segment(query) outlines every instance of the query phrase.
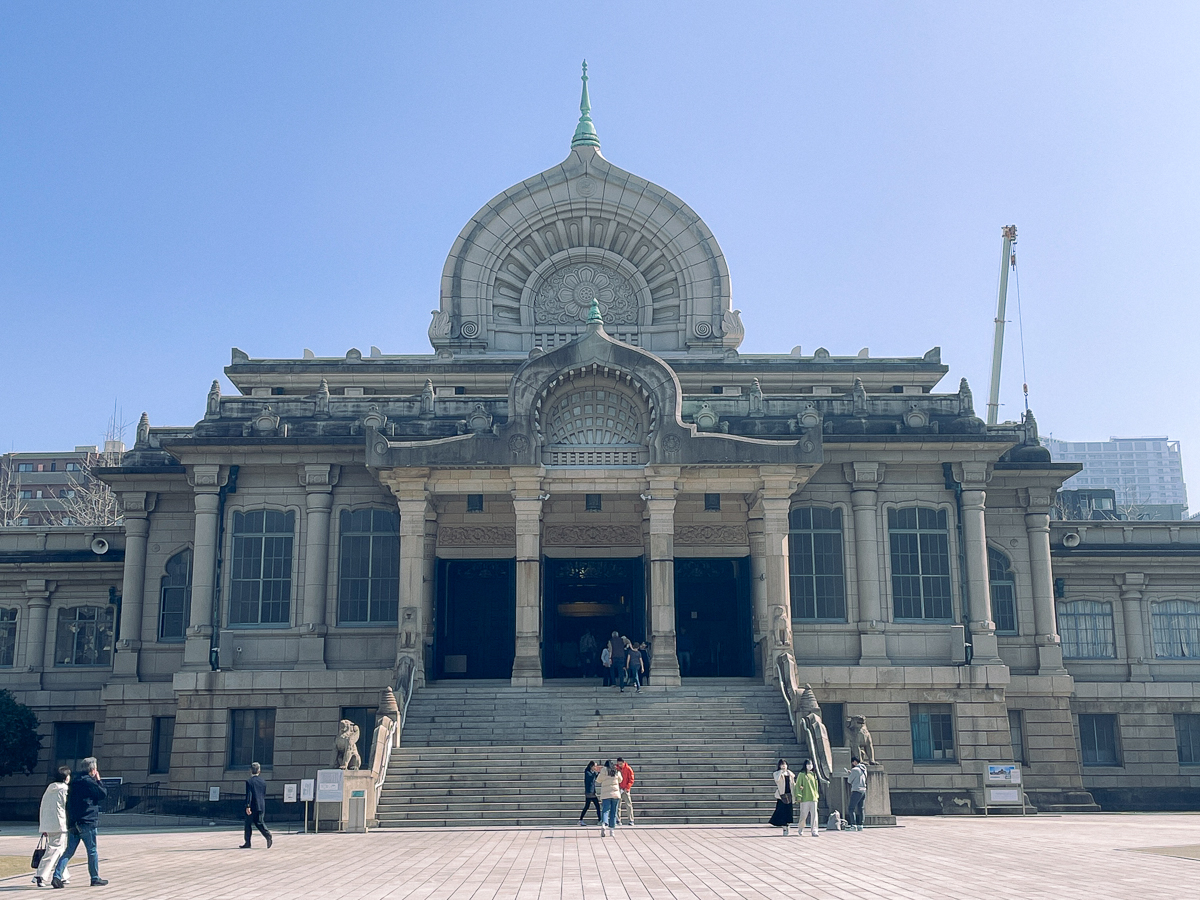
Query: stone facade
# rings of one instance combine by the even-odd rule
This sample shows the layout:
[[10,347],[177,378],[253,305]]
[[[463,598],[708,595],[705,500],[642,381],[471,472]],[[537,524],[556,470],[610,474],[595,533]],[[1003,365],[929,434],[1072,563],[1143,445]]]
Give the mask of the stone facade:
[[[460,677],[496,677],[535,689],[546,678],[584,673],[574,648],[579,628],[614,623],[652,644],[655,688],[710,674],[774,679],[779,657],[791,657],[822,700],[867,717],[899,811],[968,811],[978,805],[984,765],[1022,759],[1032,800],[1048,808],[1089,808],[1089,788],[1130,804],[1200,785],[1174,753],[1175,714],[1198,713],[1195,663],[1153,659],[1148,608],[1160,597],[1195,599],[1200,525],[1149,531],[1140,523],[1090,523],[1075,545],[1049,514],[1056,489],[1080,467],[1051,461],[1032,419],[988,428],[975,414],[970,387],[935,392],[946,371],[937,348],[913,358],[738,354],[743,331],[720,246],[696,213],[674,195],[607,162],[593,136],[577,137],[566,161],[494,198],[462,230],[447,261],[428,355],[254,360],[236,348],[225,372],[240,393],[224,397],[214,381],[202,420],[189,427],[144,427],[120,465],[99,472],[119,494],[126,517],[101,557],[81,529],[0,533],[0,608],[15,609],[15,658],[0,677],[44,722],[43,772],[3,785],[12,798],[34,798],[75,722],[94,722],[93,749],[109,774],[184,790],[238,789],[246,754],[270,752],[273,779],[295,781],[326,764],[337,721],[351,710],[375,709],[382,688]],[[1112,658],[1064,661],[1054,603],[1077,594],[1117,608]],[[119,601],[119,632],[103,659],[61,662],[58,608],[109,608],[109,588]],[[1120,765],[1102,770],[1081,764],[1080,713],[1119,716]],[[173,728],[168,762],[160,759],[166,727]]]

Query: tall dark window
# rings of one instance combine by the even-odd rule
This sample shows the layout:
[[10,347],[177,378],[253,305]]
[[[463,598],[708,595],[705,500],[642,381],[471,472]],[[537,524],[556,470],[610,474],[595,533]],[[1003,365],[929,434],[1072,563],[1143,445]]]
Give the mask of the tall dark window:
[[165,574],[161,577],[160,598],[159,641],[181,641],[185,639],[190,612],[192,569],[192,549],[186,549],[170,557],[165,566]]
[[93,755],[94,722],[62,722],[54,724],[54,755],[51,768],[52,773],[62,766],[68,766],[74,774],[80,770],[83,759]]
[[1187,600],[1170,600],[1152,604],[1152,628],[1155,656],[1160,658],[1193,659],[1200,657],[1200,603]]
[[1061,601],[1056,604],[1057,624],[1064,658],[1075,659],[1100,658],[1116,658],[1112,607],[1110,603],[1091,600]]
[[111,666],[112,659],[114,628],[114,607],[83,606],[59,609],[55,650],[55,666]]
[[149,774],[161,774],[170,772],[170,766],[175,717],[171,716],[154,717],[152,724],[150,761]]
[[887,511],[891,556],[894,611],[897,620],[931,620],[952,621],[951,574],[946,510],[912,507]]
[[343,511],[340,518],[339,623],[396,622],[398,613],[399,556],[399,517],[397,511],[372,509]]
[[704,493],[704,507],[705,511],[721,511],[721,493]]
[[815,507],[801,507],[791,511],[789,536],[792,608],[793,618],[816,621],[845,621],[846,613],[841,510]]
[[14,666],[18,608],[0,608],[0,667],[9,667]]
[[361,768],[366,769],[370,766],[371,741],[376,723],[376,709],[372,707],[343,707],[341,713],[341,718],[349,720],[359,727],[359,737],[357,745],[361,760]]
[[1200,714],[1191,713],[1189,714],[1175,714],[1174,721],[1177,739],[1178,758],[1180,765],[1196,766],[1200,764]]
[[1009,559],[1004,553],[989,547],[988,554],[989,576],[992,614],[998,634],[1017,634],[1015,582]]
[[1010,739],[1014,761],[1022,764],[1026,764],[1025,743],[1022,710],[1009,710],[1008,715]]
[[290,596],[294,525],[294,513],[268,510],[259,510],[248,513],[234,512],[233,517],[233,549],[229,620],[231,625],[288,624],[290,620]]
[[913,704],[910,708],[910,717],[914,762],[932,762],[953,761],[956,757],[955,751],[952,707],[948,704]]
[[258,762],[265,768],[271,768],[273,764],[273,753],[275,726],[275,709],[244,709],[231,711],[229,754],[229,769],[248,768],[252,762]]
[[1103,766],[1112,767],[1120,765],[1117,748],[1116,729],[1116,716],[1111,714],[1080,714],[1079,719],[1080,741],[1083,766]]
[[844,747],[846,742],[844,728],[846,720],[843,703],[837,703],[825,702],[820,705],[823,722],[826,728],[831,747]]

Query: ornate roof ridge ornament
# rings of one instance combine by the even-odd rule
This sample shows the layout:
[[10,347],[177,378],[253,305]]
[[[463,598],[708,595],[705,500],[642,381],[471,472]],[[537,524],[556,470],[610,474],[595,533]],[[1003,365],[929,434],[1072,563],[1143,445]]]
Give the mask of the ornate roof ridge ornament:
[[590,115],[590,102],[587,84],[588,80],[586,59],[582,64],[582,86],[580,106],[581,115],[571,143],[572,148],[584,146],[600,148],[600,141]]
[[586,322],[589,326],[594,324],[603,325],[604,321],[597,298],[592,298]]

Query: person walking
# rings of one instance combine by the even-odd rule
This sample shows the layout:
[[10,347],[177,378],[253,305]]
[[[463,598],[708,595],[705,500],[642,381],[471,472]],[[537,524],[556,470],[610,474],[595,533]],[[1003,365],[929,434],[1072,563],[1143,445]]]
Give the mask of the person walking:
[[596,639],[589,628],[579,639],[579,649],[580,661],[585,677],[595,677],[596,657],[598,647]]
[[605,644],[601,652],[600,659],[602,668],[603,682],[604,687],[612,686],[613,680],[613,672],[611,651],[609,645]]
[[775,793],[776,805],[768,824],[775,827],[782,827],[782,836],[787,836],[794,819],[794,791],[796,782],[795,775],[788,767],[786,760],[780,758],[777,763],[777,768],[773,775],[775,786]]
[[802,770],[797,778],[794,790],[799,803],[798,826],[798,835],[802,835],[807,822],[811,822],[811,836],[819,837],[819,822],[817,809],[819,796],[819,783],[811,759],[804,759]]
[[271,848],[273,841],[272,834],[265,826],[263,822],[263,816],[265,812],[266,794],[266,785],[261,776],[261,765],[257,762],[253,762],[250,767],[251,777],[246,780],[244,842],[240,849],[251,849],[252,827],[256,827],[265,839],[267,848]]
[[618,812],[618,807],[621,796],[621,782],[622,774],[610,759],[605,761],[596,779],[596,789],[601,802],[601,825],[600,832],[602,837],[608,834],[615,835],[615,831],[619,823]]
[[624,678],[621,689],[622,693],[626,684],[634,684],[639,694],[641,689],[640,676],[642,669],[642,658],[640,652],[627,637],[622,639],[624,651]]
[[599,771],[595,761],[589,761],[584,773],[585,802],[581,811],[579,819],[579,826],[585,826],[584,818],[590,806],[595,806],[599,824],[603,825],[602,813],[599,799],[596,790],[596,783]]
[[868,783],[868,775],[866,766],[856,757],[852,759],[852,766],[846,773],[851,794],[848,805],[848,830],[863,831],[864,810]]
[[609,654],[612,672],[612,685],[624,688],[623,678],[624,666],[624,650],[622,640],[619,632],[613,631],[607,646]]
[[68,834],[66,848],[55,865],[51,879],[52,888],[61,888],[65,886],[64,876],[69,862],[80,842],[85,845],[91,886],[107,886],[108,881],[100,877],[97,844],[97,830],[100,813],[100,804],[107,796],[107,791],[101,783],[96,758],[89,757],[82,760],[82,772],[69,782],[66,803],[66,823]]
[[650,684],[651,655],[651,649],[649,643],[642,642],[639,649],[641,654],[643,667],[642,684]]
[[620,784],[619,803],[616,818],[620,821],[622,810],[627,807],[628,811],[628,823],[632,828],[635,824],[634,817],[634,809],[631,796],[631,790],[635,780],[634,770],[622,757],[617,758],[617,768],[620,773]]
[[[39,831],[47,838],[47,846],[34,878],[36,885],[40,887],[50,883],[56,862],[63,853],[68,841],[66,808],[71,772],[70,767],[64,766],[58,769],[54,781],[47,786],[41,801],[39,815]],[[60,881],[65,885],[69,883],[69,873],[65,866]]]

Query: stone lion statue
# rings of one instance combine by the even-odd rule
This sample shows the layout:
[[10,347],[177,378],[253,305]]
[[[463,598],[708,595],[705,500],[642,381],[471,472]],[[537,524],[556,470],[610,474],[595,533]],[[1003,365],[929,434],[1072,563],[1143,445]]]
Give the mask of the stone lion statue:
[[860,715],[850,717],[847,721],[847,728],[851,755],[858,758],[865,763],[875,765],[876,761],[874,756],[873,741],[870,733],[865,723],[865,717]]
[[360,728],[350,720],[344,719],[339,722],[339,731],[335,742],[333,767],[352,770],[358,770],[361,765],[361,758],[357,746],[360,735]]

